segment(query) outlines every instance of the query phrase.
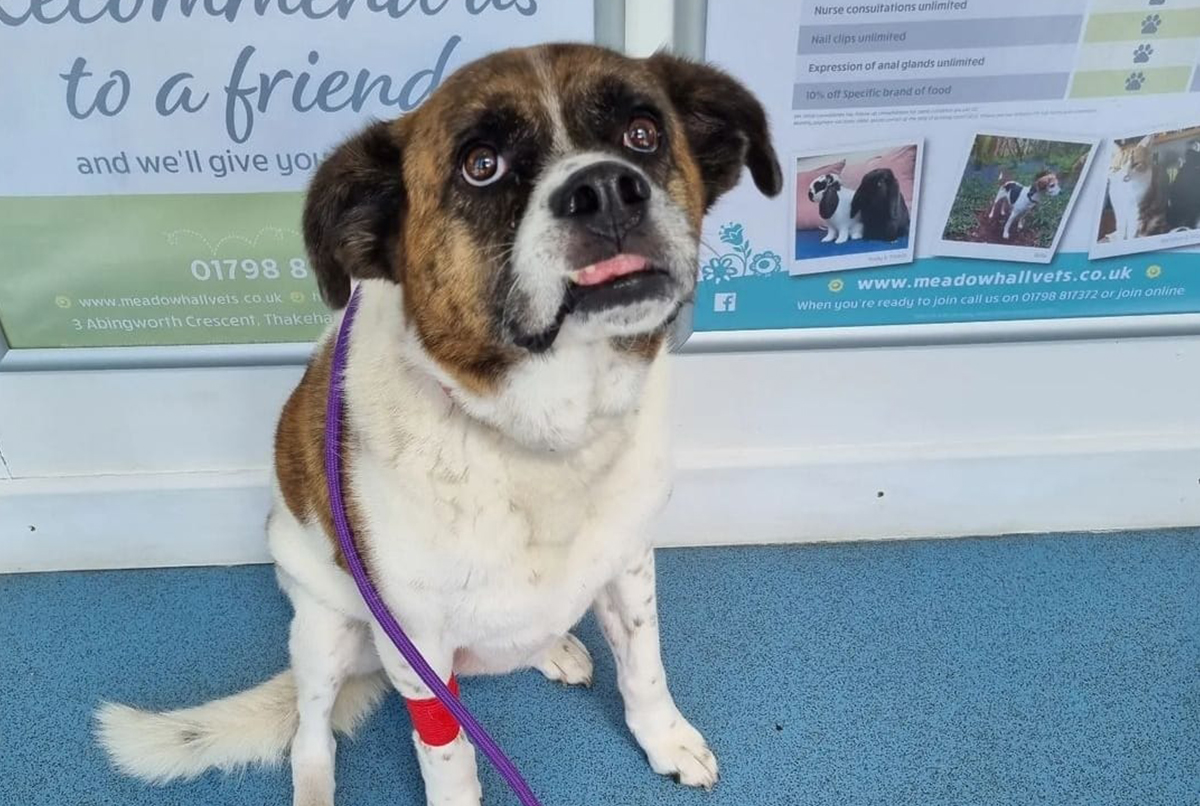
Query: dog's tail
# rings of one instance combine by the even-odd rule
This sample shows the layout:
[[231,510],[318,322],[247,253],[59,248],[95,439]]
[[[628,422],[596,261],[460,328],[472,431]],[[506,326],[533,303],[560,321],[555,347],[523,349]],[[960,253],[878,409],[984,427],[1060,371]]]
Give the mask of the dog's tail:
[[[278,764],[290,746],[298,725],[295,682],[291,671],[285,671],[254,688],[198,706],[165,712],[149,712],[114,703],[102,703],[96,713],[96,737],[115,767],[125,774],[156,784],[195,778],[208,770],[238,771],[251,764]],[[382,674],[346,679],[331,713],[334,730],[350,734],[380,703],[387,689]]]

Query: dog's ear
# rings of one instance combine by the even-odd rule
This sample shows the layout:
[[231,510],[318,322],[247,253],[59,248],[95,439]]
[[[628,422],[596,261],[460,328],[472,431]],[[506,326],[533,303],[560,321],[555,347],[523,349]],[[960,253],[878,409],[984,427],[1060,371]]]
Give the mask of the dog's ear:
[[765,110],[751,92],[737,80],[715,68],[659,52],[646,61],[664,87],[682,122],[689,147],[700,168],[705,192],[705,211],[709,209],[719,197],[737,184],[743,165],[748,167],[758,189],[768,196],[774,197],[783,189],[782,173],[771,139]]
[[303,214],[304,239],[322,296],[332,308],[346,306],[350,295],[351,279],[382,278],[397,280],[394,264],[405,205],[400,146],[391,123],[375,122],[341,145],[322,162],[309,186]]
[[839,205],[840,199],[839,187],[832,185],[827,187],[822,196],[818,208],[820,216],[828,221],[835,213]]

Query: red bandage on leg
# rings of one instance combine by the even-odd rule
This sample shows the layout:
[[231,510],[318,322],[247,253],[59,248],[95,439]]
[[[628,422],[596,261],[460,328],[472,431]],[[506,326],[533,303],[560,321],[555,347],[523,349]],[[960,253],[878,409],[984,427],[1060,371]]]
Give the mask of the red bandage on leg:
[[[417,700],[404,699],[409,712],[413,726],[419,737],[424,744],[435,747],[443,746],[453,741],[459,734],[460,726],[450,712],[437,698]],[[460,695],[456,678],[452,675],[447,686],[456,698]]]

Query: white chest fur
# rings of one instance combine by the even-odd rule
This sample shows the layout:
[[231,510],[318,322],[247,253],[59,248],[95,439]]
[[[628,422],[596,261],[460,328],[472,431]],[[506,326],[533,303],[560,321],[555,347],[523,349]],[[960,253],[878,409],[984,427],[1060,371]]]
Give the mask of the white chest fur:
[[[605,343],[572,344],[569,338],[549,356],[527,362],[492,399],[476,399],[456,390],[454,403],[429,375],[426,360],[398,323],[399,299],[392,287],[369,284],[355,325],[346,379],[348,432],[356,437],[344,447],[352,469],[347,485],[363,524],[365,551],[381,591],[401,622],[435,630],[461,648],[532,646],[564,632],[581,617],[601,587],[647,545],[646,525],[665,500],[669,488],[665,362],[661,358],[649,365],[617,353]],[[304,580],[290,550],[275,551],[280,564],[303,584],[342,589],[340,599],[347,601],[345,574],[324,557],[320,583]],[[315,548],[320,541],[311,534],[302,541]]]

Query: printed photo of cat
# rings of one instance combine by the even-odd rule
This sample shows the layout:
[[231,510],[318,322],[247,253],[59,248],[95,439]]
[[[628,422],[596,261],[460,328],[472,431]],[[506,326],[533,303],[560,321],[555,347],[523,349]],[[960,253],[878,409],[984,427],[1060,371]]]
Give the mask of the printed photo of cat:
[[1096,229],[1096,241],[1090,251],[1092,259],[1175,248],[1200,243],[1200,126],[1190,128],[1157,132],[1115,139],[1109,144],[1106,181]]

